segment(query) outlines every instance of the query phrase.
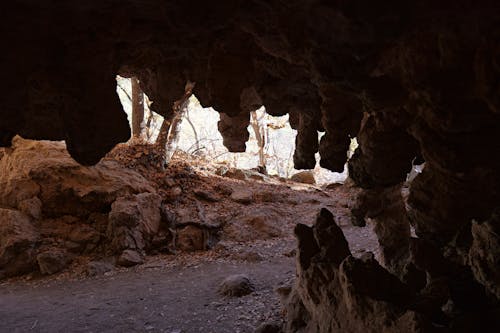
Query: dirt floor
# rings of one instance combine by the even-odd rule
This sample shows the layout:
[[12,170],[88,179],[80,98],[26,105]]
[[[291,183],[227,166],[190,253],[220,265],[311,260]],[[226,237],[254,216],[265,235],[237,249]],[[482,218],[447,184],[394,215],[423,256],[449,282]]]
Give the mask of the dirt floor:
[[[349,205],[353,190],[348,186],[339,186],[328,189],[254,175],[253,179],[237,179],[216,175],[215,167],[199,164],[195,167],[183,164],[176,169],[183,168],[184,176],[170,175],[183,191],[178,200],[172,200],[172,209],[181,214],[183,210],[189,213],[194,212],[204,222],[222,224],[222,229],[219,242],[208,251],[188,252],[178,251],[174,254],[162,254],[148,256],[145,263],[131,268],[114,267],[94,276],[88,276],[88,258],[79,258],[64,272],[50,276],[31,275],[0,281],[0,332],[160,332],[175,333],[208,332],[218,333],[253,332],[260,323],[283,318],[277,288],[291,285],[295,272],[294,257],[295,239],[292,232],[296,223],[312,224],[320,206],[331,210],[349,242],[352,253],[357,256],[364,251],[375,251],[377,243],[371,227],[357,228],[350,225]],[[225,297],[218,294],[218,287],[224,278],[233,274],[246,274],[255,286],[255,292],[242,297]],[[225,187],[235,191],[252,191],[252,200],[242,203],[222,195]],[[209,192],[216,197],[203,200],[201,191]],[[192,178],[185,174],[196,174]]]

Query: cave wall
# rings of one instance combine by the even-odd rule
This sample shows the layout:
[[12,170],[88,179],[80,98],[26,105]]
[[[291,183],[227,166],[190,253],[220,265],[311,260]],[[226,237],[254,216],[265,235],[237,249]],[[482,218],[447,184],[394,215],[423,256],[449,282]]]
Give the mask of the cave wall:
[[[458,328],[461,320],[479,322],[498,307],[499,266],[497,209],[500,201],[500,108],[500,46],[500,6],[498,1],[370,1],[366,0],[338,1],[163,1],[39,1],[19,0],[0,3],[0,11],[7,14],[0,22],[4,50],[0,54],[1,71],[0,146],[8,146],[16,133],[26,138],[66,140],[70,155],[82,164],[94,164],[117,143],[129,139],[129,127],[115,92],[115,75],[139,77],[141,88],[153,101],[152,109],[168,118],[173,101],[181,97],[186,80],[196,82],[195,94],[204,105],[212,106],[223,114],[219,125],[227,147],[234,151],[243,150],[249,111],[263,104],[271,115],[290,114],[291,124],[298,132],[294,161],[299,168],[310,168],[316,151],[321,154],[321,165],[335,171],[343,169],[350,138],[357,136],[360,146],[349,163],[350,176],[364,191],[353,210],[358,225],[371,217],[378,227],[381,247],[389,251],[381,264],[412,292],[427,296],[438,285],[448,291],[442,296],[431,297],[428,306],[413,307],[411,318],[425,317],[426,323]],[[410,185],[408,198],[399,195],[406,176],[414,161],[425,161],[425,169]],[[322,285],[328,281],[315,280],[314,275],[299,275],[298,286],[309,281]],[[307,303],[307,295],[295,293],[295,304]],[[303,327],[314,327],[318,317],[308,316]],[[349,264],[336,263],[329,268],[331,273]],[[325,299],[319,299],[314,311],[322,311]],[[408,234],[408,222],[415,228],[417,238]],[[316,130],[327,131],[318,144]],[[453,304],[446,314],[440,307]],[[348,266],[366,265],[355,261]],[[392,234],[402,238],[396,243]]]

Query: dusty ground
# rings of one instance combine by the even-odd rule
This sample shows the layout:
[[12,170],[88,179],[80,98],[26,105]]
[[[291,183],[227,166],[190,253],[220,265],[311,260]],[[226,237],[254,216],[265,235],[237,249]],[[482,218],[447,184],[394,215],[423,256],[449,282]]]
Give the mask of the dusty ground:
[[[343,230],[355,256],[365,250],[375,251],[377,244],[370,227],[360,228],[351,226],[348,208],[353,190],[345,185],[329,190],[301,184],[286,182],[266,177],[260,180],[240,180],[214,175],[214,168],[199,162],[195,168],[180,162],[174,170],[161,175],[162,180],[169,177],[175,181],[160,187],[165,196],[172,196],[172,187],[179,187],[181,191],[172,201],[171,208],[177,212],[195,212],[198,217],[208,223],[219,223],[223,226],[219,242],[212,250],[190,253],[162,254],[148,257],[144,264],[131,268],[115,268],[96,277],[86,276],[86,263],[90,258],[80,258],[67,270],[57,275],[46,277],[33,274],[0,282],[0,332],[210,332],[219,333],[252,332],[261,322],[281,319],[281,309],[276,288],[291,281],[295,272],[293,251],[296,245],[292,230],[296,223],[312,224],[319,207],[327,207],[332,211]],[[226,298],[217,293],[218,286],[226,276],[238,273],[246,273],[256,287],[255,293],[239,298]],[[228,187],[233,191],[250,190],[253,194],[251,202],[244,204],[236,202],[223,193]],[[214,194],[215,201],[201,199],[194,193],[201,190]],[[159,177],[156,173],[148,178]]]

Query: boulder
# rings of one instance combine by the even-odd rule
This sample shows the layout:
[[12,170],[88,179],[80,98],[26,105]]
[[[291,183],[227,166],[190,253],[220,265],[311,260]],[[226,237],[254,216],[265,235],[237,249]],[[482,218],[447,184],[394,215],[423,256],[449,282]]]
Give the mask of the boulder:
[[36,265],[35,248],[39,238],[39,235],[27,215],[19,211],[11,209],[0,208],[0,277],[7,277],[22,274],[31,271]]
[[250,204],[254,200],[253,196],[253,192],[250,190],[242,188],[235,188],[230,197],[233,201],[243,204]]
[[72,258],[66,250],[56,248],[44,251],[37,255],[37,260],[39,267],[41,273],[49,275],[59,272],[68,267],[72,260]]
[[316,183],[313,172],[312,170],[308,170],[306,171],[302,171],[295,174],[290,177],[290,178],[292,181],[306,184],[316,184]]
[[229,276],[223,281],[219,287],[219,293],[225,296],[239,297],[250,294],[255,290],[255,287],[247,276],[242,274],[237,274]]
[[183,251],[188,251],[207,250],[207,237],[208,239],[207,231],[201,228],[194,225],[188,225],[182,228],[177,229],[176,248]]
[[244,171],[239,169],[232,168],[230,169],[224,168],[218,173],[222,176],[223,176],[234,179],[241,180],[245,180],[248,178],[247,177]]
[[128,267],[129,267],[141,264],[145,261],[139,252],[132,250],[124,250],[117,260],[117,264],[121,266]]
[[109,221],[107,233],[107,237],[111,240],[110,245],[110,250],[115,253],[128,249],[132,249],[141,251],[146,249],[149,243],[159,230],[161,219],[161,197],[154,193],[143,193],[119,198],[112,204],[109,216]]

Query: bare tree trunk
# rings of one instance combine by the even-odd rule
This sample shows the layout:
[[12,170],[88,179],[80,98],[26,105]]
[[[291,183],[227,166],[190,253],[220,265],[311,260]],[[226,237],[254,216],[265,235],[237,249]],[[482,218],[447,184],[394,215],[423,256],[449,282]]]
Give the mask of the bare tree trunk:
[[264,172],[266,168],[266,161],[264,149],[265,143],[266,145],[265,131],[261,129],[261,119],[258,118],[256,111],[252,111],[251,114],[252,119],[251,124],[256,136],[257,142],[259,149],[259,168],[262,168]]
[[139,84],[139,80],[135,77],[132,77],[131,80],[132,117],[132,135],[134,139],[140,139],[141,137],[143,126],[142,126],[144,118],[144,96]]
[[195,150],[197,153],[200,149],[200,145],[199,141],[198,134],[194,125],[190,118],[189,113],[189,111],[186,107],[185,117],[184,117],[191,127],[193,131],[195,143]]
[[160,129],[156,144],[159,153],[164,159],[162,165],[166,165],[169,163],[177,144],[181,120],[184,110],[189,102],[189,98],[192,94],[192,90],[194,87],[195,83],[189,82],[186,85],[184,95],[178,100],[173,103],[173,116],[170,120],[165,118]]

